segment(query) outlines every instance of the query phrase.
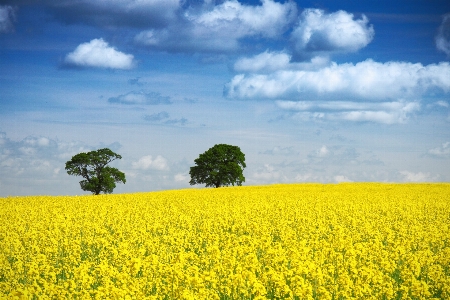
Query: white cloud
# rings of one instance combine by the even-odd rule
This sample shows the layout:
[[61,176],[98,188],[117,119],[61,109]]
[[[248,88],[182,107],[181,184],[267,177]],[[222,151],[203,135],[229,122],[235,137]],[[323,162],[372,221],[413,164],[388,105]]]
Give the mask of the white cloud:
[[17,149],[19,150],[21,154],[28,156],[31,156],[36,154],[36,149],[31,147],[21,147]]
[[65,60],[65,64],[81,67],[112,68],[110,69],[131,69],[134,65],[134,56],[130,54],[126,54],[117,50],[102,39],[94,39],[87,43],[80,44],[73,52],[66,55]]
[[[46,137],[40,136],[29,136],[21,140],[16,141],[8,138],[5,133],[0,133],[0,187],[0,196],[28,194],[65,194],[70,193],[75,194],[81,191],[78,184],[79,179],[70,177],[64,170],[65,162],[77,153],[89,151],[94,149],[79,142],[64,142]],[[115,148],[109,145],[108,148]],[[102,149],[106,145],[101,145]]]
[[330,101],[276,101],[277,105],[283,109],[298,112],[298,116],[304,119],[333,120],[360,121],[367,121],[388,124],[401,123],[405,123],[409,116],[420,109],[419,103],[415,102],[382,102],[378,103],[368,102]]
[[401,102],[362,102],[340,101],[278,101],[280,107],[286,109],[299,111],[322,110],[326,111],[341,110],[347,110],[351,111],[354,110],[396,110],[404,107],[405,104]]
[[199,51],[214,52],[225,52],[234,51],[240,48],[239,40],[246,37],[257,37],[276,38],[283,33],[296,16],[296,6],[294,2],[279,3],[272,0],[263,0],[260,6],[244,5],[235,0],[229,0],[217,5],[205,5],[200,9],[191,8],[185,12],[182,19],[163,29],[152,29],[143,31],[135,36],[135,42],[153,48],[167,50],[175,52],[195,52]]
[[404,181],[411,182],[427,182],[434,181],[432,177],[431,178],[430,173],[426,173],[420,172],[416,173],[407,171],[400,171],[400,173],[403,177]]
[[[308,162],[313,162],[311,163],[316,164],[319,162],[323,162],[325,158],[331,159],[334,154],[330,149],[330,148],[324,145],[321,146],[321,147],[315,150],[308,154],[308,159],[310,160],[306,160],[305,163]],[[327,160],[328,162],[331,160]]]
[[439,147],[434,148],[429,150],[428,153],[429,154],[435,157],[442,158],[450,158],[450,142],[445,142]]
[[446,14],[443,18],[443,20],[438,30],[438,33],[436,37],[436,45],[437,49],[445,53],[450,57],[450,14]]
[[174,176],[174,180],[177,182],[189,182],[189,174],[185,173],[179,173],[175,175]]
[[46,137],[28,137],[23,140],[25,144],[33,146],[37,146],[44,147],[49,146],[50,142],[50,140]]
[[441,101],[443,100],[435,102],[435,104],[436,106],[448,108],[449,107],[449,103],[445,101]]
[[291,55],[283,51],[279,52],[272,52],[266,51],[253,57],[245,57],[237,60],[233,67],[235,71],[239,72],[262,73],[269,73],[281,70],[318,70],[331,64],[327,57],[319,56],[314,57],[308,61],[304,62],[291,62]]
[[[345,120],[349,121],[366,122],[366,121],[386,124],[405,123],[408,118],[409,118],[409,114],[404,111],[396,111],[392,112],[386,111],[352,111],[350,112],[344,112],[331,114],[327,114],[326,117],[331,120]],[[416,107],[413,103],[408,103],[407,106]],[[405,111],[410,113],[410,110]]]
[[262,53],[251,58],[242,58],[237,61],[234,65],[234,70],[240,72],[255,72],[266,71],[271,72],[287,68],[289,64],[291,57],[287,53],[281,52],[270,52],[266,51]]
[[354,181],[348,178],[350,177],[343,175],[335,175],[326,173],[320,174],[316,174],[309,172],[306,173],[298,174],[294,177],[294,181],[299,182],[334,182],[338,183],[343,182],[352,182]]
[[308,154],[308,159],[303,162],[306,163],[311,163],[316,164],[320,162],[323,162],[325,158],[330,158],[335,155],[334,154],[330,149],[330,148],[324,145],[319,148],[313,151]]
[[[328,66],[307,70],[298,70],[290,69],[291,63],[287,65],[286,69],[267,74],[261,73],[238,74],[224,87],[224,95],[229,98],[240,99],[275,99],[280,108],[304,113],[300,114],[309,118],[357,121],[371,121],[388,124],[405,122],[411,114],[419,111],[421,97],[433,94],[446,94],[450,92],[450,63],[444,62],[424,66],[419,63],[393,62],[379,63],[369,59],[355,64],[350,63],[342,64],[332,63]],[[347,99],[342,102],[338,99]]]
[[330,66],[312,71],[299,71],[283,70],[269,74],[238,74],[226,86],[226,95],[231,98],[294,98],[300,100],[304,98],[319,98],[330,97],[335,98],[355,98],[371,100],[380,100],[410,97],[416,97],[426,94],[429,89],[438,89],[446,93],[450,91],[450,64],[446,62],[424,66],[419,63],[393,62],[379,63],[369,59],[355,64],[350,63],[340,64],[334,63]]
[[14,7],[10,6],[1,6],[0,4],[0,33],[5,33],[10,32],[14,29],[14,25],[12,24],[15,22],[16,16],[15,18],[15,13],[16,9]]
[[169,118],[169,114],[165,111],[163,111],[161,112],[149,115],[146,115],[144,118],[146,121],[155,122],[161,121]]
[[293,30],[291,38],[296,54],[315,53],[346,52],[354,52],[364,47],[371,42],[374,36],[374,31],[372,25],[368,26],[368,20],[366,16],[362,15],[361,19],[354,20],[353,14],[341,10],[333,13],[327,14],[322,10],[318,9],[305,9],[301,15],[297,27]]
[[[375,156],[360,152],[357,148],[352,147],[348,147],[340,145],[322,145],[314,150],[310,151],[305,158],[301,160],[301,168],[303,172],[305,167],[313,168],[315,173],[318,169],[329,170],[336,168],[336,172],[330,173],[326,175],[342,175],[342,169],[347,171],[351,168],[355,168],[361,166],[381,166],[384,164]],[[331,176],[326,180],[333,180]]]
[[295,181],[300,182],[307,182],[318,181],[316,176],[311,173],[307,173],[305,174],[298,174],[294,177]]
[[342,182],[354,182],[347,177],[348,176],[341,175],[337,175],[335,176],[334,177],[335,182],[339,183]]
[[149,92],[149,93],[142,91],[133,91],[126,94],[120,95],[116,97],[112,97],[108,99],[108,103],[116,103],[132,105],[151,105],[164,104],[168,104],[172,103],[169,96],[162,96],[161,94],[154,92]]
[[[267,37],[275,37],[281,33],[292,19],[296,9],[293,3],[288,2],[284,4],[275,2],[271,0],[262,0],[262,5],[256,6],[243,5],[235,0],[228,0],[219,5],[215,6],[213,10],[204,12],[198,14],[187,12],[186,15],[187,19],[197,25],[196,29],[205,28],[211,29],[214,32],[223,34],[232,34],[237,38],[250,35],[261,35]],[[232,29],[237,29],[233,32],[222,33],[223,30]]]
[[275,169],[272,165],[268,164],[264,164],[264,166],[259,168],[254,172],[253,173],[247,181],[249,182],[266,183],[280,182],[284,180],[285,178],[281,172]]
[[329,152],[328,148],[324,145],[317,151],[317,156],[319,157],[323,157],[327,156]]
[[163,170],[167,170],[168,168],[168,164],[166,159],[160,155],[159,155],[153,159],[152,155],[142,156],[137,162],[132,162],[132,167],[135,169],[148,170],[146,169]]

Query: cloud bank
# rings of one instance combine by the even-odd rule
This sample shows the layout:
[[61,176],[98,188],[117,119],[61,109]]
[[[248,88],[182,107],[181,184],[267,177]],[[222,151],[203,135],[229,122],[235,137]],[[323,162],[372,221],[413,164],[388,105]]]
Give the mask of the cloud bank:
[[72,52],[66,55],[64,62],[68,66],[101,68],[120,69],[131,69],[134,65],[134,56],[130,54],[126,54],[117,50],[102,39],[94,39],[89,42],[81,44]]
[[[272,63],[267,66],[256,66],[254,70],[271,68],[273,72],[267,74],[259,73],[238,74],[224,87],[224,95],[231,99],[250,99],[254,100],[267,99],[277,100],[278,107],[287,110],[301,112],[303,117],[316,118],[327,120],[371,121],[389,124],[405,122],[409,114],[419,110],[421,98],[430,94],[448,94],[450,90],[450,63],[444,62],[425,66],[419,63],[393,62],[380,63],[369,59],[355,64],[350,63],[342,64],[332,63],[328,66],[307,70],[298,70],[286,63],[286,58],[281,54],[275,54],[266,61],[275,61],[279,64]],[[245,60],[241,60],[237,68],[252,70],[245,66]],[[279,66],[281,70],[274,70]]]
[[343,102],[339,101],[333,102],[318,102],[320,103],[309,102],[279,101],[277,104],[280,108],[291,111],[296,112],[299,119],[306,120],[320,120],[337,121],[342,120],[346,121],[369,122],[373,122],[387,124],[406,123],[410,115],[420,110],[420,105],[416,102],[386,102],[374,104],[368,103]]
[[[76,178],[75,181],[67,175],[64,169],[65,162],[77,153],[90,151],[94,149],[81,142],[66,142],[43,136],[30,136],[18,141],[12,140],[8,138],[5,132],[0,132],[0,188],[3,197],[9,194],[15,195],[26,194],[47,194],[52,191],[57,194],[68,194],[67,187],[72,181],[75,188],[79,189]],[[106,146],[114,150],[120,148],[120,144],[117,143]],[[106,145],[99,145],[104,148]],[[24,180],[28,183],[23,184]]]
[[274,39],[281,35],[295,18],[297,12],[295,2],[278,3],[271,0],[263,0],[259,6],[244,5],[235,0],[229,0],[217,5],[207,5],[207,1],[200,9],[193,7],[188,8],[178,21],[165,28],[159,29],[152,29],[140,32],[135,38],[136,43],[152,49],[163,50],[175,52],[226,52],[235,51],[241,48],[240,41],[245,38],[267,38]]

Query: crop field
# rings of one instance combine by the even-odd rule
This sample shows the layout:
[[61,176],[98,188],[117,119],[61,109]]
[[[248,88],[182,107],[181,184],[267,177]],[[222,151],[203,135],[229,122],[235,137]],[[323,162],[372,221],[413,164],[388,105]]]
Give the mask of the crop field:
[[40,196],[0,198],[0,299],[374,299],[450,299],[450,184],[398,184],[350,183],[346,184],[295,184],[209,189],[192,189],[144,193],[91,196]]

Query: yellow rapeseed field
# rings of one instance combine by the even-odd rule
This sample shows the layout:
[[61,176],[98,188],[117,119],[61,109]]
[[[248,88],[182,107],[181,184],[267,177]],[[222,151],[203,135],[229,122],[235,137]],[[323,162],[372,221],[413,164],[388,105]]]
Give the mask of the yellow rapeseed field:
[[210,189],[192,189],[145,193],[90,196],[41,196],[0,198],[0,299],[434,299],[450,299],[450,184],[400,184],[352,183],[348,184],[298,184]]

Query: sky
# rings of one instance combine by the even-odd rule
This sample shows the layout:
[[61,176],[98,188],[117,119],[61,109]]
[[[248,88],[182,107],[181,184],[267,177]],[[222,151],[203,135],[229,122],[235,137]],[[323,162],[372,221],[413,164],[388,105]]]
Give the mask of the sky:
[[126,184],[118,184],[113,193],[126,193],[189,188],[189,169],[200,154],[217,144],[228,144],[240,147],[246,158],[245,185],[311,182],[331,183],[348,182],[450,182],[450,2],[446,0],[353,1],[197,0],[0,0],[0,197],[22,195],[72,195],[87,194],[79,186],[80,177],[68,176],[64,164],[75,154],[107,147],[123,157],[110,164],[126,174]]

